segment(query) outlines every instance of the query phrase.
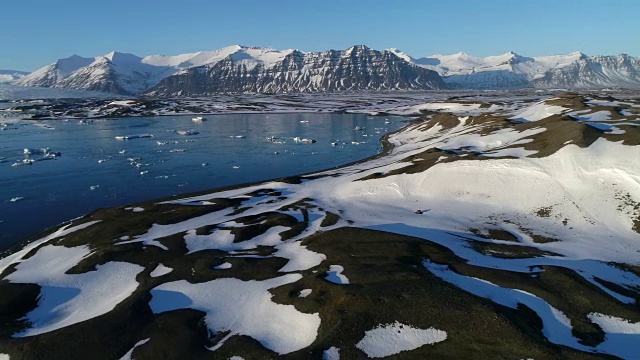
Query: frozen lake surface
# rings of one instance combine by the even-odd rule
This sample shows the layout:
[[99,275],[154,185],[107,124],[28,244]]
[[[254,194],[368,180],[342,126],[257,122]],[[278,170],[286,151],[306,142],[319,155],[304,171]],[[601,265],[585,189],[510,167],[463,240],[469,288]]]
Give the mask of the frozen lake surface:
[[[403,117],[370,117],[358,114],[272,114],[241,114],[206,116],[207,121],[193,122],[191,116],[173,116],[138,118],[102,119],[83,124],[77,120],[19,121],[5,121],[0,130],[0,250],[32,234],[59,223],[87,213],[97,208],[116,206],[195,191],[304,173],[337,166],[373,155],[380,151],[380,136],[401,128]],[[116,136],[147,135],[153,136],[117,141]],[[48,148],[51,159],[43,160],[42,148]],[[295,142],[295,138],[314,139],[315,143]],[[31,155],[25,155],[25,149],[30,149]]]

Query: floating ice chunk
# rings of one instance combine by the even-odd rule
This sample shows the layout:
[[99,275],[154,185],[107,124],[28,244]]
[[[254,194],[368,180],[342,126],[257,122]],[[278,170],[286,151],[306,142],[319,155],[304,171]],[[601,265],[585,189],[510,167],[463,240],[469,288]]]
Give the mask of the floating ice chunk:
[[302,138],[298,137],[295,137],[293,138],[294,142],[299,143],[314,143],[317,141],[313,139]]
[[14,197],[9,200],[11,202],[16,202],[20,201],[24,199],[24,197],[17,196],[19,197]]
[[349,279],[344,275],[341,273],[345,270],[342,266],[338,265],[331,265],[329,270],[325,279],[330,282],[343,285],[348,284],[349,284]]
[[128,140],[140,138],[150,138],[154,136],[151,134],[138,134],[136,135],[129,135],[119,136],[115,136],[115,139],[120,140]]
[[356,344],[356,347],[364,352],[369,358],[380,358],[400,353],[400,352],[413,350],[428,344],[433,344],[447,340],[447,332],[432,327],[427,329],[420,329],[407,325],[402,324],[396,321],[395,323],[381,326],[365,332],[364,338]]
[[184,136],[188,136],[195,135],[199,134],[199,132],[194,130],[177,130],[176,133],[177,133]]

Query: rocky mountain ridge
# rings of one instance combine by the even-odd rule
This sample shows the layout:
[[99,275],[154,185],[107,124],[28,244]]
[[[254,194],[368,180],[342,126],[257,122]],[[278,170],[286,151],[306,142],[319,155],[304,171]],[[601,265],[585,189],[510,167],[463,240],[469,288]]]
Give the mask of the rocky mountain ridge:
[[508,52],[502,55],[478,58],[465,53],[459,53],[451,55],[436,55],[415,59],[397,49],[389,49],[389,51],[416,65],[438,72],[450,88],[457,89],[506,89],[529,88],[559,88],[592,89],[611,87],[620,88],[640,88],[640,59],[624,54],[613,56],[589,56],[580,52],[576,52],[566,55],[556,55],[537,57],[526,57],[513,52]]
[[488,89],[561,88],[589,89],[600,88],[640,88],[640,59],[624,54],[613,56],[588,56],[579,52],[569,54],[538,57],[526,57],[512,52],[480,59],[464,53],[414,58],[395,48],[379,51],[360,45],[343,50],[330,50],[323,52],[304,52],[292,49],[284,50],[234,45],[222,49],[170,56],[156,55],[141,57],[131,54],[115,52],[87,59],[76,55],[57,61],[14,81],[15,85],[90,90],[132,95],[177,96],[198,96],[225,93],[333,92],[340,91],[391,90]]

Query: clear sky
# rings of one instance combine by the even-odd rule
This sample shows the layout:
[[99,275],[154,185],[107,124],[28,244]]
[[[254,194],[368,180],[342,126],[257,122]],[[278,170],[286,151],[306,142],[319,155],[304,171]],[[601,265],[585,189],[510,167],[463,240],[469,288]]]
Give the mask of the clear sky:
[[0,69],[32,71],[56,60],[74,54],[89,57],[105,54],[113,50],[133,53],[140,56],[159,54],[169,55],[215,49],[234,44],[282,49],[294,48],[304,51],[321,51],[329,49],[343,49],[356,44],[363,44],[376,49],[395,47],[414,57],[462,52],[481,57],[513,51],[526,56],[537,56],[581,51],[589,55],[610,55],[622,53],[640,57],[640,0],[353,0],[204,0],[103,0],[97,1],[75,0],[8,0],[0,3]]

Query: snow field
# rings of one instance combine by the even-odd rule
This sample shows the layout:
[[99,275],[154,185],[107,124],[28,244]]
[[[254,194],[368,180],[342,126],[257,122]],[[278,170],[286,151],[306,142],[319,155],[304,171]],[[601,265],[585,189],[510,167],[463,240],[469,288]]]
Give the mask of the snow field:
[[[152,298],[149,304],[155,314],[183,308],[189,308],[206,312],[205,321],[209,329],[214,333],[229,332],[226,338],[235,335],[245,335],[254,338],[267,348],[282,355],[307,347],[315,340],[320,324],[320,314],[307,314],[299,312],[291,305],[284,305],[273,303],[268,290],[300,280],[302,276],[298,274],[289,274],[263,281],[244,281],[232,278],[222,278],[199,284],[192,284],[184,280],[163,284],[151,290]],[[223,345],[219,343],[215,348]]]
[[364,338],[357,343],[356,347],[364,352],[370,358],[381,358],[397,354],[401,352],[413,350],[425,345],[438,343],[447,340],[447,332],[432,327],[427,329],[418,329],[411,326],[396,322],[392,324],[381,325],[371,330],[365,332]]
[[141,266],[133,264],[120,262],[111,262],[97,266],[97,270],[81,274],[65,274],[69,269],[91,254],[89,248],[85,246],[70,248],[60,246],[46,245],[37,251],[35,255],[19,263],[14,272],[5,278],[11,282],[37,284],[41,286],[41,291],[38,307],[27,314],[31,327],[15,335],[17,337],[23,337],[37,335],[58,329],[102,315],[112,310],[117,305],[131,295],[137,288],[136,276],[144,270]]

